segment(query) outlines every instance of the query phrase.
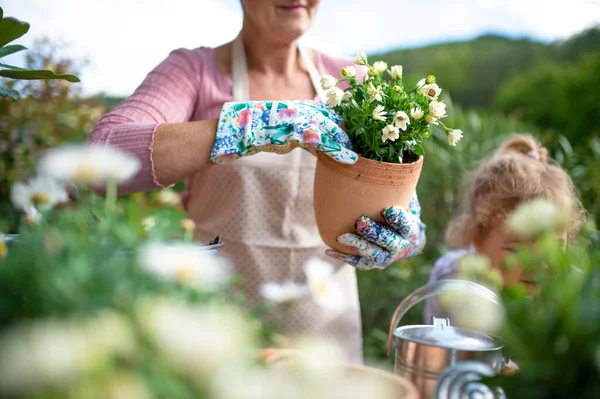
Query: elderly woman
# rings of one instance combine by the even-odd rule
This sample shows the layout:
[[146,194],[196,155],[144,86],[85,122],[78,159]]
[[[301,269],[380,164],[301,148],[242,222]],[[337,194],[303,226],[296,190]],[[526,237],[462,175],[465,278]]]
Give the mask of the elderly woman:
[[[88,142],[111,144],[136,155],[143,165],[138,175],[120,187],[121,194],[168,187],[185,178],[186,184],[183,205],[189,217],[195,221],[197,238],[205,240],[221,232],[227,245],[222,249],[245,279],[242,289],[251,300],[260,296],[260,286],[268,282],[305,281],[303,266],[310,257],[319,257],[334,267],[334,278],[346,298],[342,309],[328,310],[309,300],[302,301],[291,313],[280,318],[289,334],[318,333],[333,337],[345,350],[350,361],[362,361],[361,327],[355,268],[384,268],[397,258],[418,254],[424,243],[424,227],[417,213],[394,208],[395,219],[375,232],[359,232],[350,238],[359,255],[328,257],[317,229],[313,209],[313,187],[316,150],[322,150],[340,162],[353,163],[356,159],[345,133],[339,128],[335,114],[323,106],[306,100],[323,100],[319,82],[322,73],[338,76],[340,69],[351,62],[330,57],[320,52],[299,47],[297,41],[310,26],[317,11],[319,0],[242,0],[244,15],[241,33],[233,41],[216,48],[179,49],[174,51],[150,73],[134,93],[113,111],[102,117],[91,133]],[[280,140],[273,140],[267,133],[272,126],[290,127]],[[308,129],[318,132],[318,139],[304,140],[303,133]],[[396,248],[388,244],[390,235],[395,237]],[[374,247],[385,238],[386,248]],[[291,150],[301,146],[309,151]],[[373,257],[373,247],[379,256]]]

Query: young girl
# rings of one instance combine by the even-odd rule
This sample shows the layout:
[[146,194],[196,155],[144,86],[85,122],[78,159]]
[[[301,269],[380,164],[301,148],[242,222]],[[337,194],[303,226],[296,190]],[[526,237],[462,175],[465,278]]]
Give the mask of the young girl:
[[[491,266],[501,272],[505,285],[520,281],[529,284],[535,284],[535,280],[517,267],[508,270],[503,267],[503,258],[522,242],[505,228],[507,218],[519,204],[538,198],[544,198],[551,202],[571,211],[569,228],[563,235],[565,242],[576,233],[581,221],[583,213],[572,181],[566,172],[556,163],[548,160],[547,150],[539,145],[531,136],[519,135],[509,140],[473,172],[467,182],[466,198],[458,215],[451,221],[446,233],[446,242],[453,249],[438,259],[431,272],[429,282],[456,277],[459,260],[464,255],[477,253],[486,255],[489,259]],[[425,317],[426,323],[431,323],[432,317],[448,317],[434,298],[426,302]]]

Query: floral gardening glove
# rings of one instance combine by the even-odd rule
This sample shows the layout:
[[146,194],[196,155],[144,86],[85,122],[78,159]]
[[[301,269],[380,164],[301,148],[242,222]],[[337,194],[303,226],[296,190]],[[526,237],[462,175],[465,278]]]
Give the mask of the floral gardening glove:
[[229,102],[224,104],[220,115],[215,142],[211,154],[211,160],[217,163],[252,155],[258,152],[288,153],[297,147],[305,148],[314,154],[319,150],[339,162],[353,165],[357,160],[357,154],[351,150],[352,146],[347,135],[339,126],[340,118],[335,112],[322,104],[307,100],[305,101],[280,101]]
[[348,255],[329,249],[325,252],[330,256],[350,264],[361,270],[381,269],[385,268],[395,261],[408,258],[421,252],[426,242],[425,234],[426,226],[420,219],[421,209],[416,193],[410,201],[408,213],[399,207],[390,207],[383,209],[381,214],[388,225],[384,225],[364,216],[360,217],[356,223],[357,234],[346,233],[338,237],[337,241],[342,244],[354,248],[359,255]]

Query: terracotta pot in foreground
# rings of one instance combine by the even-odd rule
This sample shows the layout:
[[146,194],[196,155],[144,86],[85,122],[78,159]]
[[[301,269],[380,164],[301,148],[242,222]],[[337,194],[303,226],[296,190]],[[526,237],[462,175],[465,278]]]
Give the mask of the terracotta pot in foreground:
[[423,163],[422,155],[415,163],[395,164],[375,161],[360,157],[355,165],[347,165],[339,163],[319,151],[315,175],[314,192],[315,215],[320,235],[326,244],[337,251],[352,254],[351,250],[337,242],[336,238],[345,233],[355,233],[355,221],[361,216],[367,216],[382,223],[381,210],[390,206],[400,206],[407,208],[414,193],[419,179]]

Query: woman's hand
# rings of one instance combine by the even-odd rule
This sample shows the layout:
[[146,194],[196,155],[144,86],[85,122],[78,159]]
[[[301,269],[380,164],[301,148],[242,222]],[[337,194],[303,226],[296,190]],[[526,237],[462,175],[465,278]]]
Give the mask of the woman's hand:
[[225,103],[220,114],[215,142],[210,157],[212,161],[217,163],[240,158],[260,152],[287,153],[297,147],[305,148],[314,154],[319,150],[339,162],[347,164],[354,164],[359,156],[351,150],[352,146],[347,135],[339,126],[340,119],[335,112],[323,105],[312,101],[254,101],[252,102],[233,102]]
[[381,214],[388,225],[381,224],[365,216],[358,219],[356,223],[357,234],[350,233],[342,235],[337,238],[338,242],[355,250],[358,255],[349,255],[340,253],[330,249],[326,251],[329,256],[343,261],[352,265],[361,270],[381,269],[385,268],[395,261],[408,258],[421,252],[426,242],[425,234],[426,226],[420,219],[420,207],[416,193],[412,199],[407,212],[398,207],[391,207],[383,209]]

